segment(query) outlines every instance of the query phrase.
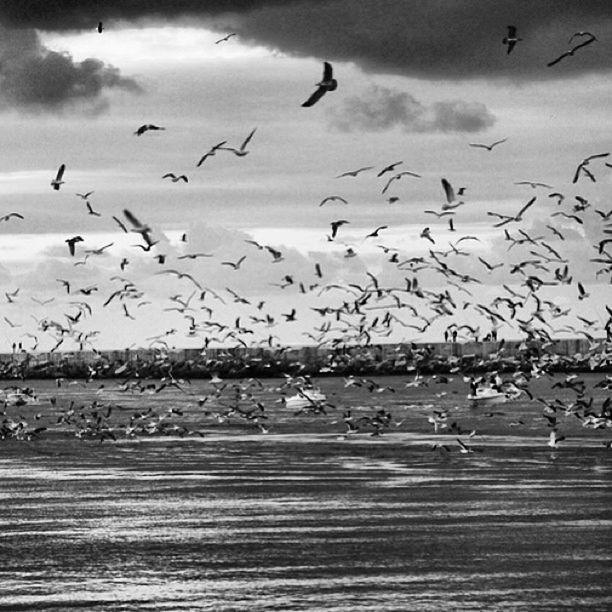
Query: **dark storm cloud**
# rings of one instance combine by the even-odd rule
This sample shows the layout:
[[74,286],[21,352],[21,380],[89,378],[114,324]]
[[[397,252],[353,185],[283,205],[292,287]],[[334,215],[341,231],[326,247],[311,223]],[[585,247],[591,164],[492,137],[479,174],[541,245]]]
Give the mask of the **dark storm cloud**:
[[[212,23],[222,17],[224,27],[232,27],[245,40],[264,44],[297,55],[355,62],[366,70],[432,79],[460,79],[486,77],[507,77],[527,79],[548,79],[612,68],[612,2],[607,0],[392,0],[152,0],[22,0],[0,3],[0,22],[14,26],[48,29],[93,28],[99,19],[120,19],[159,18],[166,21],[188,16]],[[546,64],[569,48],[568,39],[576,31],[591,31],[598,37],[597,41],[549,68]],[[516,25],[521,40],[509,56],[502,42],[508,24]]]
[[105,89],[118,88],[134,92],[141,91],[135,81],[120,75],[119,70],[92,57],[76,63],[68,54],[47,50],[40,42],[37,33],[31,29],[21,29],[7,30],[0,26],[0,108],[15,108],[32,112],[51,111],[58,112],[68,107],[81,109],[91,112],[99,112],[106,107],[107,102],[103,94]]
[[344,132],[357,131],[381,132],[398,126],[407,132],[476,132],[492,126],[495,121],[494,117],[483,104],[460,101],[441,101],[428,106],[421,103],[408,93],[388,88],[372,85],[360,95],[348,97],[338,106],[330,108],[328,112],[330,127]]

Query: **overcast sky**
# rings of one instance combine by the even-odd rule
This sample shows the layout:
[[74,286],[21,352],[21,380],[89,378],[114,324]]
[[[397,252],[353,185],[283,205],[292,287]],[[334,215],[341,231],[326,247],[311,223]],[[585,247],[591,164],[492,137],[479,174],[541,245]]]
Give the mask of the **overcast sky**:
[[[0,110],[4,127],[0,169],[0,217],[14,211],[24,216],[0,222],[0,281],[4,292],[20,291],[15,298],[2,299],[0,351],[19,339],[36,344],[25,332],[40,336],[42,349],[53,345],[30,316],[64,321],[70,301],[89,300],[95,312],[78,322],[84,329],[101,330],[98,347],[127,346],[174,327],[172,345],[201,343],[201,336],[186,339],[182,315],[165,311],[170,294],[190,294],[189,281],[157,273],[168,268],[188,271],[211,289],[229,288],[266,299],[277,320],[299,303],[305,308],[295,324],[272,329],[283,341],[304,342],[303,333],[319,322],[308,307],[329,298],[315,290],[300,295],[292,285],[281,290],[285,274],[305,283],[368,282],[368,269],[390,283],[405,284],[406,273],[391,266],[379,245],[400,248],[403,258],[423,256],[467,234],[480,238],[463,244],[473,255],[458,259],[463,271],[480,277],[493,300],[501,284],[521,284],[521,274],[510,275],[511,263],[530,257],[527,244],[511,249],[487,212],[514,215],[534,194],[538,196],[519,227],[562,248],[575,277],[573,283],[547,289],[586,318],[603,322],[605,303],[612,303],[608,273],[596,275],[594,244],[602,240],[603,218],[593,210],[610,211],[612,171],[603,158],[590,162],[596,182],[583,175],[572,184],[576,167],[586,156],[612,151],[612,4],[608,1],[381,0],[271,1],[25,1],[0,4]],[[150,226],[159,242],[150,253],[133,246],[140,236],[122,233],[112,216],[122,219],[125,207]],[[100,306],[121,281],[109,280],[115,273],[143,288],[142,306],[128,302],[136,320],[126,317],[119,304]],[[447,220],[425,213],[445,203],[442,178],[465,190],[450,233]],[[301,107],[321,79],[324,60],[332,63],[338,87],[310,108]],[[255,127],[246,157],[222,150],[196,168],[197,161],[217,142],[237,148]],[[216,315],[225,321],[254,314],[244,304],[213,302]],[[437,322],[423,334],[401,328],[393,338],[438,339],[447,323]],[[550,215],[561,210],[571,215],[576,195],[589,201],[590,209],[579,212],[582,223]],[[392,172],[376,177],[384,166],[402,160],[394,172],[411,171],[422,177],[403,176],[381,193]],[[285,261],[272,265],[270,254],[244,242],[249,238],[282,250]],[[98,286],[91,296],[67,294],[56,278],[74,280],[74,287]],[[426,269],[420,280],[442,292],[446,278]],[[519,40],[510,54],[502,40],[514,24]],[[596,39],[550,67],[546,64],[592,36]],[[329,242],[330,221],[348,219],[334,242]],[[60,191],[49,186],[60,164],[67,165]],[[591,287],[591,298],[577,300],[576,279]],[[477,256],[507,265],[489,274]],[[88,251],[110,243],[114,246],[76,266]],[[65,238],[81,235],[74,258],[69,254]],[[136,136],[135,129],[149,123],[166,128]],[[166,172],[188,175],[189,183],[161,179]],[[508,139],[490,151],[468,145]],[[210,258],[176,260],[183,254],[199,252],[214,255]],[[76,193],[91,192],[93,215]],[[371,166],[356,177],[335,178],[346,171]],[[545,227],[551,222],[565,234],[563,242]],[[220,262],[237,260],[248,255],[238,271]],[[381,224],[389,227],[372,240],[364,237]],[[313,276],[317,261],[326,269],[326,279]],[[318,204],[332,194],[349,202]],[[521,181],[543,182],[551,188],[514,184]],[[428,226],[437,246],[419,235]],[[31,299],[55,299],[42,307]],[[565,194],[562,206],[550,193]],[[118,264],[124,257],[130,261],[122,272]],[[575,317],[559,323],[578,325]],[[152,258],[164,254],[166,265]],[[465,321],[475,320],[466,307]]]

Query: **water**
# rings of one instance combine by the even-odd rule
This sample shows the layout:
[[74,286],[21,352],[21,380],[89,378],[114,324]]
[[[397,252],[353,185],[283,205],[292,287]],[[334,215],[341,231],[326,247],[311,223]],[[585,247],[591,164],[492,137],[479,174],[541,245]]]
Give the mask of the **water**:
[[[275,402],[276,394],[262,390],[271,433],[265,435],[254,425],[233,417],[220,423],[215,413],[204,416],[196,400],[211,389],[209,383],[193,382],[186,394],[173,388],[154,395],[123,395],[111,381],[96,395],[96,385],[53,387],[51,382],[36,382],[42,405],[8,409],[50,427],[38,440],[0,442],[0,610],[441,610],[604,610],[612,608],[610,583],[610,451],[601,443],[610,438],[610,430],[585,429],[574,415],[558,418],[566,438],[557,450],[547,447],[548,427],[539,404],[525,400],[495,408],[493,417],[466,407],[462,382],[405,390],[402,379],[376,379],[398,391],[372,394],[352,387],[344,389],[342,379],[320,379],[320,387],[338,404],[324,415],[295,414]],[[202,437],[195,435],[136,438],[103,443],[66,436],[71,427],[55,423],[71,398],[84,403],[94,398],[123,404],[112,416],[119,420],[153,405],[160,412],[173,405],[185,411],[176,421],[207,431]],[[373,438],[368,431],[337,439],[345,429],[340,413],[348,406],[361,415],[385,406],[394,416],[386,434]],[[428,417],[434,408],[449,410],[450,419],[478,432],[473,437],[461,436],[476,452],[461,454],[454,433],[434,432]],[[543,382],[538,392],[551,399],[550,381]],[[56,409],[45,403],[51,393],[59,397]],[[608,392],[595,389],[596,407]],[[443,443],[451,450],[431,449],[433,442]],[[584,376],[591,387],[601,376]]]

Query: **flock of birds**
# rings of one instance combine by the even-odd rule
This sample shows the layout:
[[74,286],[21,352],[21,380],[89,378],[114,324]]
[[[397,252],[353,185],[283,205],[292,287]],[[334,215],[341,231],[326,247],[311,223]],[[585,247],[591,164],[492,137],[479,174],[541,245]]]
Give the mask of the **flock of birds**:
[[[304,334],[311,345],[338,350],[360,347],[364,353],[399,330],[413,341],[435,324],[453,341],[497,339],[497,330],[506,328],[524,337],[524,353],[505,383],[530,396],[529,380],[549,374],[555,364],[546,350],[561,333],[586,338],[594,367],[606,369],[612,360],[612,308],[606,304],[607,320],[577,315],[541,294],[546,287],[573,286],[580,303],[590,296],[585,286],[572,270],[572,261],[563,253],[567,234],[578,235],[586,225],[599,233],[589,257],[595,277],[612,278],[612,209],[601,210],[582,195],[569,196],[540,181],[516,181],[536,193],[512,215],[487,210],[493,229],[500,229],[500,261],[491,262],[465,247],[481,242],[480,237],[462,233],[460,218],[468,187],[455,188],[448,179],[440,177],[440,208],[423,211],[437,222],[420,230],[424,254],[409,257],[380,238],[389,225],[379,225],[358,241],[341,242],[350,219],[332,218],[325,240],[341,245],[344,259],[356,258],[363,242],[379,241],[383,273],[365,272],[362,282],[327,281],[324,266],[316,261],[310,270],[286,270],[286,253],[276,246],[245,239],[252,251],[280,270],[276,287],[288,294],[312,296],[325,303],[310,307],[299,302],[279,314],[266,307],[266,300],[243,294],[230,287],[209,287],[197,273],[199,261],[215,260],[215,253],[185,251],[171,256],[161,251],[158,232],[126,207],[121,216],[111,216],[121,232],[141,238],[133,247],[152,257],[160,268],[155,275],[174,278],[184,289],[168,297],[166,310],[181,315],[186,337],[201,339],[202,346],[259,347],[280,355],[285,349],[273,331],[278,324],[294,324],[306,308],[320,317],[320,323]],[[213,389],[207,397],[194,398],[187,392],[188,381],[174,375],[169,342],[181,332],[176,326],[147,338],[163,377],[156,381],[143,378],[132,363],[114,366],[103,360],[89,367],[88,382],[109,375],[122,379],[118,389],[125,394],[158,394],[164,389],[187,394],[209,416],[221,423],[238,418],[267,433],[270,427],[262,394],[265,384],[254,378],[231,383],[213,378]],[[50,401],[61,412],[56,424],[72,428],[77,437],[103,440],[154,434],[203,435],[202,430],[175,423],[182,414],[180,408],[138,410],[117,421],[117,413],[126,414],[121,405],[95,400],[88,405],[71,404],[60,409],[54,396]],[[25,355],[38,349],[41,333],[53,339],[52,353],[70,341],[80,348],[96,351],[96,331],[84,331],[80,325],[96,316],[93,297],[103,289],[96,284],[83,286],[75,279],[56,279],[70,307],[61,320],[47,316],[36,319],[37,330],[21,334],[19,345]],[[552,384],[566,393],[575,392],[576,400],[538,398],[551,431],[548,444],[555,449],[561,440],[557,417],[560,412],[579,417],[586,428],[605,429],[612,426],[612,405],[608,397],[597,410],[580,379],[573,375]],[[135,320],[137,311],[152,304],[136,281],[126,276],[132,262],[122,255],[101,308],[119,306],[126,319]],[[48,428],[30,425],[27,418],[11,416],[10,410],[20,410],[36,393],[26,386],[11,386],[4,389],[4,418],[0,425],[0,439],[33,440]],[[422,179],[421,173],[399,169],[403,160],[378,166],[367,166],[342,172],[334,177],[342,182],[375,171],[381,195],[392,205],[401,199],[392,192],[400,181]],[[378,436],[396,424],[390,411],[380,407],[359,416],[346,407],[340,420],[346,428],[344,437],[365,431]],[[272,389],[282,404],[291,390],[306,399],[306,408],[299,411],[317,415],[338,407],[337,403],[309,398],[313,381],[299,371]],[[593,154],[578,162],[571,183],[597,182],[600,172],[612,167],[608,152]],[[216,155],[247,156],[256,132],[254,128],[237,147],[222,141],[209,148],[196,163],[197,168]],[[324,61],[322,78],[302,106],[311,107],[338,87],[331,64]],[[444,429],[456,436],[474,435],[449,420],[448,412],[434,409],[429,418],[435,432]],[[577,32],[569,38],[570,49],[548,63],[550,68],[598,39],[590,32]],[[512,283],[503,284],[497,297],[490,303],[483,302],[481,288],[493,273],[505,273]],[[555,205],[545,232],[534,231],[533,209],[542,200]],[[395,389],[381,386],[373,380],[350,375],[345,386],[365,388],[372,393],[394,393]],[[77,266],[111,254],[113,242],[84,250]],[[249,252],[217,263],[228,270],[228,282],[253,255]],[[418,374],[408,386],[419,385],[418,365],[428,358],[427,349],[412,345],[410,359]],[[25,306],[19,288],[4,292],[6,303],[18,310]],[[320,200],[319,207],[351,206],[346,198],[335,193]],[[65,239],[70,258],[81,254],[83,236],[75,235]],[[509,55],[520,41],[516,27],[510,25],[503,41]],[[75,194],[85,203],[88,216],[103,217],[90,203],[94,190]],[[503,138],[490,143],[467,143],[492,154],[509,139]],[[50,184],[58,192],[65,184],[66,164],[62,164]],[[135,129],[135,137],[167,129],[149,122]],[[439,223],[443,222],[458,238],[444,246]],[[439,278],[443,289],[424,286],[419,273]],[[30,297],[41,308],[61,300],[61,296]],[[229,323],[223,315],[229,303],[244,312]],[[24,214],[14,211],[0,217],[0,222],[23,222]],[[168,172],[161,179],[189,183],[188,175]],[[465,437],[456,439],[461,453],[475,452]],[[488,325],[464,323],[466,310]],[[612,389],[612,379],[606,376],[599,384],[603,389]],[[181,235],[181,248],[188,249],[190,235]],[[451,372],[466,373],[450,359]],[[496,356],[504,355],[504,340],[499,341]],[[237,33],[230,33],[214,44],[228,42]],[[385,281],[394,275],[402,279],[399,284]],[[10,329],[21,326],[4,316]],[[438,450],[448,453],[448,445],[437,445]],[[543,350],[529,350],[534,342]]]

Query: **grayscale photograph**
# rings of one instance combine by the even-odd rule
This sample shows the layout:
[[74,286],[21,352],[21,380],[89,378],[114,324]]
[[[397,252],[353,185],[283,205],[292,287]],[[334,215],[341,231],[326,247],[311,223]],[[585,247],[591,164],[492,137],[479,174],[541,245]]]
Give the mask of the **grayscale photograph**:
[[141,611],[248,612],[611,611],[612,605],[612,1],[604,0],[0,0],[0,600],[0,612],[137,612]]

